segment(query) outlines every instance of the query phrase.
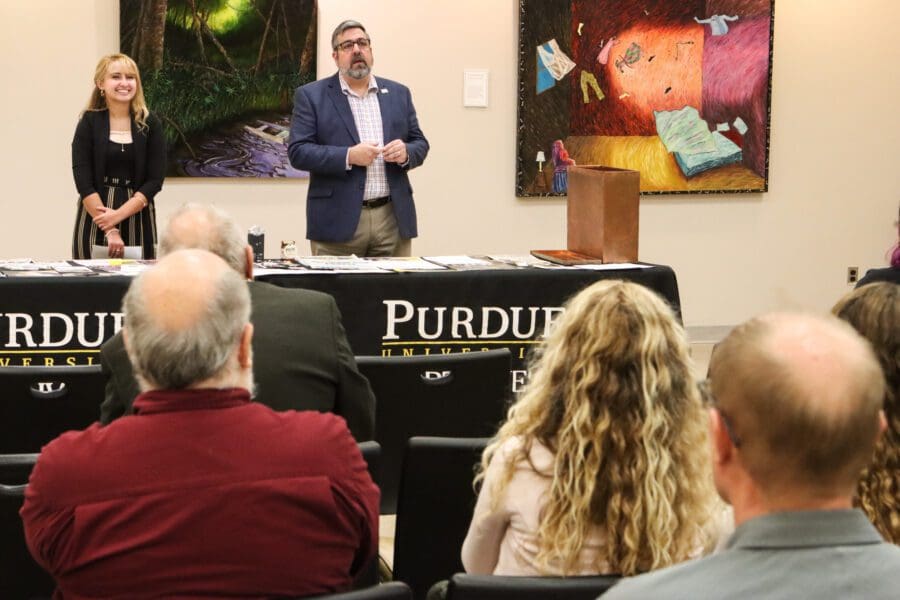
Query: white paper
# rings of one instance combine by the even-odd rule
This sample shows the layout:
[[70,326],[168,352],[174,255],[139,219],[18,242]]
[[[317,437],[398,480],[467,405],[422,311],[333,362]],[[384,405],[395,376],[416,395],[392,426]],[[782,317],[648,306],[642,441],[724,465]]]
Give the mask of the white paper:
[[415,257],[375,257],[366,259],[371,262],[376,266],[382,269],[401,271],[426,270],[445,270],[447,267],[427,261],[423,258]]
[[124,246],[124,253],[122,257],[110,257],[108,253],[108,246],[92,245],[91,258],[94,259],[99,259],[120,258],[132,260],[138,260],[142,259],[142,246]]
[[384,271],[364,258],[360,258],[354,255],[348,256],[327,256],[299,257],[295,260],[300,264],[314,270],[325,270],[331,272],[346,272],[350,271],[355,272],[364,271],[373,272]]
[[489,257],[498,262],[505,263],[521,267],[541,267],[554,263],[549,263],[549,262],[531,255],[519,255],[493,254]]
[[463,89],[464,93],[463,102],[464,107],[488,107],[488,95],[489,73],[487,69],[466,69],[464,72],[464,82]]
[[604,264],[595,264],[575,265],[575,268],[587,270],[616,270],[639,269],[644,269],[652,267],[651,265],[632,263],[606,263]]
[[426,260],[442,265],[450,267],[457,266],[479,266],[490,265],[491,263],[486,260],[463,255],[450,255],[446,256],[432,256],[422,257]]

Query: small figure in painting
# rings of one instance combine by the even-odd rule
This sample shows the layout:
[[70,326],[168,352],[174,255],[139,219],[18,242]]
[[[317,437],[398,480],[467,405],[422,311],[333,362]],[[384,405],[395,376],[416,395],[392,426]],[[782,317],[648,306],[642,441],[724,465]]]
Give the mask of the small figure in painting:
[[554,166],[553,189],[553,193],[566,193],[568,180],[567,168],[576,164],[575,160],[571,158],[565,148],[562,140],[554,140],[552,148],[552,161]]

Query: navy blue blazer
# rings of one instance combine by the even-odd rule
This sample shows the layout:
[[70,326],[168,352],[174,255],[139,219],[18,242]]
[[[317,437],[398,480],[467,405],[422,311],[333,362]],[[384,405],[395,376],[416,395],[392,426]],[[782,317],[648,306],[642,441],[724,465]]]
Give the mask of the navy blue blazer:
[[[304,85],[295,91],[294,104],[288,152],[292,167],[310,172],[307,202],[307,239],[323,242],[344,242],[353,238],[361,213],[367,168],[355,165],[348,171],[345,166],[348,148],[361,142],[347,98],[342,92],[337,72],[333,76]],[[408,239],[417,236],[416,212],[407,171],[422,164],[430,147],[419,127],[409,88],[386,78],[376,77],[379,88],[378,98],[382,117],[384,144],[397,139],[405,141],[409,159],[408,164],[402,167],[394,163],[385,163],[388,183],[401,238]]]

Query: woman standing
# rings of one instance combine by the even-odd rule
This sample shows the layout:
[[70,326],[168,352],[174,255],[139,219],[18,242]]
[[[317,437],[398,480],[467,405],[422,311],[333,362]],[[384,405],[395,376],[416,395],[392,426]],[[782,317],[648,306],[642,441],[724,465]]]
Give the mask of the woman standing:
[[73,241],[73,257],[77,259],[96,257],[123,258],[126,246],[138,247],[143,259],[155,259],[156,233],[154,198],[162,187],[166,162],[165,140],[161,122],[148,111],[144,98],[137,66],[131,58],[123,54],[112,54],[102,58],[97,65],[94,78],[95,86],[87,106],[78,123],[72,145],[72,168],[79,195],[79,202]]

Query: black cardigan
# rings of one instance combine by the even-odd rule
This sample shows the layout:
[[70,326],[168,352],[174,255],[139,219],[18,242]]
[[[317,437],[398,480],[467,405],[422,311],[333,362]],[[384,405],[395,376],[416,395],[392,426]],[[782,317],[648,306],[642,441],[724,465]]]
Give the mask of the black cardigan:
[[[72,166],[75,183],[81,199],[98,192],[102,188],[105,171],[106,150],[110,132],[108,109],[96,111],[85,111],[78,123],[72,144]],[[141,131],[132,117],[131,130],[134,147],[135,164],[133,189],[142,193],[150,203],[162,187],[166,166],[166,148],[165,137],[161,122],[155,115],[149,114],[147,118],[147,129]]]

